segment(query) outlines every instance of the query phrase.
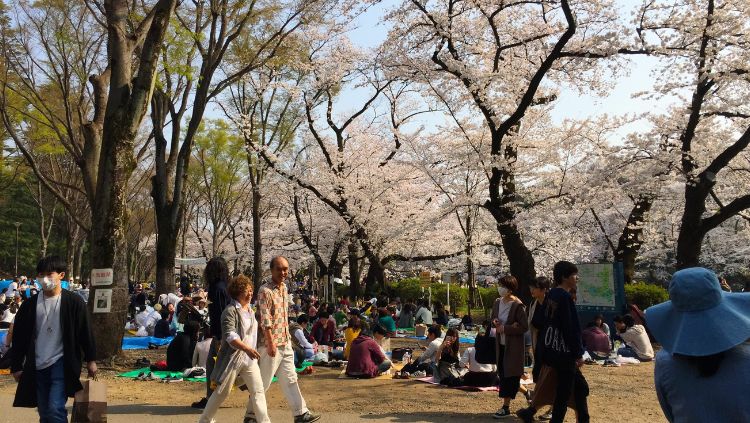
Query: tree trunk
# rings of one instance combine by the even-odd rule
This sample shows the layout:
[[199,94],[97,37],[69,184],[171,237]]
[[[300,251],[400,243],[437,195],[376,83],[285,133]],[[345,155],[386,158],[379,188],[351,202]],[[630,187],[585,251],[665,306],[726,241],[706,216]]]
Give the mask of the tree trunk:
[[177,243],[179,236],[179,226],[181,222],[173,222],[170,215],[157,214],[157,229],[158,233],[156,245],[156,295],[166,294],[175,291],[175,277],[174,273],[175,263],[175,254],[177,250]]
[[636,201],[633,208],[630,213],[620,237],[614,255],[615,260],[623,262],[625,281],[627,283],[632,283],[634,279],[635,263],[638,253],[644,242],[643,237],[643,225],[646,215],[652,207],[654,200],[652,196],[644,195],[640,195]]
[[385,290],[385,282],[384,267],[380,259],[375,256],[369,256],[368,261],[369,265],[367,274],[365,278],[365,293],[369,295],[378,293],[378,288],[381,292]]
[[[260,209],[262,196],[258,184],[253,181],[252,194],[252,214],[253,236],[253,279],[255,290],[257,293],[262,283],[263,275],[262,237],[261,217],[261,213]],[[252,174],[250,178],[254,178]]]
[[686,184],[685,193],[685,204],[677,243],[676,260],[676,265],[677,269],[681,269],[699,266],[699,261],[703,242],[706,232],[702,224],[703,214],[706,212],[705,201],[709,190],[705,188],[698,182],[693,186]]
[[359,249],[356,239],[352,237],[349,242],[348,247],[348,260],[350,283],[350,295],[353,300],[361,294],[360,279],[360,272],[358,259]]

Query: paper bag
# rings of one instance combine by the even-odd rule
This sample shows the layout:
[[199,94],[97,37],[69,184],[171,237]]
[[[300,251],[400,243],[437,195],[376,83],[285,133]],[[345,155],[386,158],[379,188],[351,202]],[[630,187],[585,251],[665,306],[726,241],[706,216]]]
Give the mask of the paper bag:
[[427,326],[423,324],[417,324],[415,327],[415,335],[421,337],[421,336],[425,336],[427,330]]
[[72,412],[71,423],[107,423],[107,412],[106,383],[95,380],[82,380],[83,390],[76,392]]

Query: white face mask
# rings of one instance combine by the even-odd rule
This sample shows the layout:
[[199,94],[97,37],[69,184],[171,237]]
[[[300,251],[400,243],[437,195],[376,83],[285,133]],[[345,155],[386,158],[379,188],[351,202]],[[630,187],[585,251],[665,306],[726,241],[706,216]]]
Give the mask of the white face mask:
[[498,286],[497,289],[498,293],[500,296],[504,296],[509,292],[507,288],[503,286]]
[[48,277],[46,277],[46,276],[42,278],[41,283],[43,290],[48,291],[54,290],[56,288],[57,284],[54,278]]

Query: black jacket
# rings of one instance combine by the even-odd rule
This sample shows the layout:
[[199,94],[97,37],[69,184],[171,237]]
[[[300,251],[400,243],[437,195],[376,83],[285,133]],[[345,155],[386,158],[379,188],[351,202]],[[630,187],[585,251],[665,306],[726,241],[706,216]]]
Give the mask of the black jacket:
[[[80,379],[82,363],[95,360],[95,346],[93,334],[91,330],[86,304],[80,296],[63,289],[61,293],[60,311],[60,320],[62,332],[64,373],[65,377],[65,392],[68,397],[73,397],[77,391],[83,389]],[[16,393],[13,407],[37,407],[36,392],[35,331],[37,300],[41,293],[32,296],[23,302],[15,318],[13,333],[13,345],[11,361],[11,372],[23,371]]]
[[[543,335],[540,331],[542,343],[542,358],[544,363],[553,366],[560,365],[564,363],[572,362],[581,357],[584,351],[582,342],[580,325],[575,304],[569,293],[562,288],[554,287],[547,295],[544,306],[544,312]],[[531,324],[537,324],[533,320]]]
[[221,316],[223,311],[232,300],[227,291],[227,285],[225,281],[221,281],[212,286],[209,286],[208,293],[208,299],[210,303],[208,305],[210,324],[210,331],[212,336],[221,338],[222,334],[221,325]]

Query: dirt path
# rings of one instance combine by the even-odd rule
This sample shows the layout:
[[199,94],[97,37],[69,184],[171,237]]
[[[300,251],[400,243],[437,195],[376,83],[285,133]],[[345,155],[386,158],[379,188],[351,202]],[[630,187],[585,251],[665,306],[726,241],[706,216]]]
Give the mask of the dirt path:
[[[500,401],[495,392],[481,393],[459,391],[407,380],[359,380],[337,379],[339,371],[317,367],[314,375],[300,377],[302,392],[310,408],[325,415],[321,422],[434,422],[493,421],[490,415],[500,407]],[[653,389],[653,362],[613,368],[586,365],[583,370],[591,389],[589,405],[593,423],[604,421],[658,423],[665,422]],[[205,392],[204,384],[187,382],[166,384],[155,382],[140,382],[114,377],[115,371],[104,371],[101,378],[108,383],[109,422],[139,422],[143,418],[156,417],[159,422],[188,422],[197,420],[199,412],[189,407],[190,403],[201,398]],[[30,422],[38,419],[35,409],[11,409],[15,384],[9,376],[0,376],[0,422]],[[233,391],[216,418],[218,422],[241,422],[247,396]],[[292,421],[279,385],[273,384],[267,394],[269,408],[273,421]],[[126,363],[144,355],[152,360],[163,359],[166,350],[126,352]],[[516,398],[511,404],[512,412],[524,406],[525,401]],[[575,422],[573,413],[569,412],[566,422]],[[398,347],[398,340],[394,340],[393,347]]]

